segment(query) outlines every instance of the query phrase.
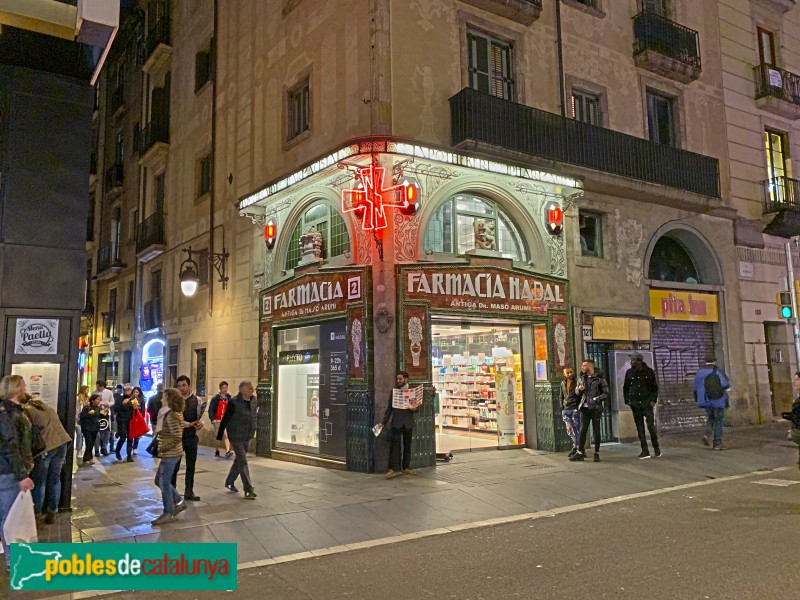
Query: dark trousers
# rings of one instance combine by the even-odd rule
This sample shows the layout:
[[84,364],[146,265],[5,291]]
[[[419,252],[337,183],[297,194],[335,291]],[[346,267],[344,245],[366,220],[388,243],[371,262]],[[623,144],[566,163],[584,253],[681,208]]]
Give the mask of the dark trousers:
[[123,444],[126,446],[126,456],[131,457],[132,443],[133,442],[129,437],[129,423],[124,423],[118,422],[117,429],[118,439],[115,450],[116,454],[120,454]]
[[413,430],[405,427],[401,429],[391,428],[391,440],[389,462],[389,469],[396,471],[401,471],[401,444],[402,446],[402,470],[410,469],[411,450]]
[[580,411],[580,421],[581,425],[579,449],[581,454],[585,454],[585,447],[589,426],[592,426],[595,453],[599,453],[600,447],[600,420],[602,412],[602,407],[594,407],[592,408],[585,408]]
[[250,477],[247,456],[247,452],[248,442],[240,441],[230,441],[231,448],[235,454],[235,459],[230,469],[225,483],[226,486],[234,484],[237,478],[241,476],[243,488],[246,493],[254,490]]
[[95,445],[96,440],[99,432],[95,431],[88,432],[84,428],[83,433],[85,443],[85,447],[84,451],[83,460],[85,462],[92,460],[93,452]]
[[[197,436],[192,436],[187,438],[183,438],[183,448],[186,461],[184,495],[193,495],[193,489],[198,446],[198,440]],[[180,466],[180,460],[178,466],[175,470],[172,476],[172,483],[177,489],[177,477]]]
[[632,404],[631,408],[642,450],[648,452],[648,447],[645,429],[645,420],[649,431],[651,441],[654,449],[658,451],[659,447],[658,436],[654,416],[654,407],[650,402],[645,405]]

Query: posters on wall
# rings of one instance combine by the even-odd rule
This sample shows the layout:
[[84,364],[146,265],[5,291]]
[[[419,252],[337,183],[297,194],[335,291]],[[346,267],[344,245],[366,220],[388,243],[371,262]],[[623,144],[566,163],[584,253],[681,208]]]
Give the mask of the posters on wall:
[[503,371],[498,369],[495,374],[495,383],[497,403],[497,416],[498,446],[503,447],[516,444],[517,438],[516,434],[517,414],[515,397],[516,381],[515,375],[513,371]]
[[57,354],[58,338],[58,319],[42,319],[20,318],[16,320],[15,335],[15,354],[36,355]]
[[329,456],[342,458],[346,456],[346,387],[348,366],[347,330],[345,319],[320,324],[319,413],[319,425],[320,453]]
[[27,393],[35,399],[39,399],[57,411],[58,409],[58,395],[59,385],[60,365],[56,363],[19,363],[12,365],[12,374],[22,376],[26,383]]

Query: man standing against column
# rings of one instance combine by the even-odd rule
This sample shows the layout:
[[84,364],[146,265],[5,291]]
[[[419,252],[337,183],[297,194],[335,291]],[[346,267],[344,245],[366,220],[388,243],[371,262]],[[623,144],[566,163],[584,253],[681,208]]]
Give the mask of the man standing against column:
[[644,361],[642,354],[633,353],[630,362],[631,366],[626,372],[623,387],[624,403],[630,406],[636,426],[638,435],[641,445],[641,452],[638,458],[643,459],[650,458],[650,454],[645,431],[645,419],[647,424],[655,456],[660,458],[661,454],[654,417],[654,409],[658,396],[658,386],[654,372]]
[[[388,405],[381,423],[384,429],[391,419],[390,433],[391,437],[389,468],[386,474],[386,479],[394,478],[400,474],[415,475],[414,471],[410,469],[411,448],[414,424],[414,413],[418,408],[401,409],[393,407],[393,393],[389,399]],[[400,390],[408,390],[409,374],[405,371],[398,371],[396,375],[396,388]],[[402,447],[402,466],[401,463],[401,445]]]
[[[186,459],[184,500],[197,501],[201,499],[195,494],[193,489],[198,447],[197,431],[203,428],[202,417],[202,407],[196,395],[192,392],[190,379],[184,375],[180,375],[176,381],[176,388],[186,402],[183,414],[184,420],[183,441],[183,448]],[[177,474],[180,468],[180,460],[172,478],[173,485],[177,488]]]
[[250,381],[242,381],[239,385],[239,394],[227,402],[227,406],[218,428],[216,439],[220,442],[226,434],[235,455],[234,462],[230,469],[224,486],[231,492],[239,492],[234,484],[237,478],[241,476],[245,499],[255,499],[256,495],[250,477],[247,456],[248,446],[256,431],[257,407],[254,386]]

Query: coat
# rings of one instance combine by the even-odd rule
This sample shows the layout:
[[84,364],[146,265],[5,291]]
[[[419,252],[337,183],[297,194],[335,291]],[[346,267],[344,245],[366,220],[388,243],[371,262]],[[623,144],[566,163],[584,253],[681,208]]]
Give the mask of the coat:
[[100,420],[101,414],[99,406],[86,405],[81,411],[79,415],[79,421],[83,432],[87,433],[94,432],[98,432],[100,429]]
[[641,367],[637,369],[632,367],[626,371],[623,387],[623,395],[625,404],[638,407],[646,407],[657,402],[658,394],[658,385],[655,373],[646,363],[642,363]]
[[396,429],[404,429],[411,430],[414,428],[415,420],[414,416],[415,410],[407,409],[394,409],[392,404],[393,400],[393,392],[389,395],[389,400],[382,422],[384,427],[391,421],[391,428]]
[[13,475],[18,482],[25,479],[33,468],[34,462],[31,450],[31,424],[21,406],[6,399],[0,399],[0,475]]
[[114,406],[114,412],[117,424],[127,428],[128,425],[133,416],[134,408],[131,400],[124,404],[125,397],[117,395]]
[[150,416],[151,426],[155,429],[157,423],[159,411],[161,410],[162,404],[163,392],[159,392],[152,396],[147,404],[147,410]]
[[581,382],[584,386],[584,390],[577,393],[582,402],[581,410],[590,409],[603,408],[606,401],[610,399],[610,391],[609,386],[605,378],[601,372],[595,371],[594,375],[581,374]]
[[[560,386],[560,394],[561,408],[562,410],[577,409],[579,405],[580,401],[577,390],[578,384],[577,379],[573,377],[572,381],[565,379]],[[569,392],[567,391],[567,381],[571,381]]]
[[254,397],[246,401],[240,394],[229,400],[217,434],[217,440],[222,440],[226,430],[227,432],[229,441],[238,443],[247,442],[252,439],[255,434],[257,415],[257,403]]
[[[727,390],[730,388],[730,383],[723,371],[711,365],[707,365],[698,369],[694,382],[694,396],[699,407],[703,408],[724,409],[729,405],[729,398]],[[705,391],[705,379],[715,368],[721,384],[724,391],[722,397],[716,400],[708,398]]]
[[158,435],[158,454],[159,458],[181,457],[183,453],[183,426],[184,416],[180,413],[169,410],[162,418],[163,423]]
[[38,400],[31,400],[23,405],[25,412],[32,424],[40,430],[42,439],[48,452],[72,441],[72,439],[63,426],[59,417],[55,410],[48,405]]

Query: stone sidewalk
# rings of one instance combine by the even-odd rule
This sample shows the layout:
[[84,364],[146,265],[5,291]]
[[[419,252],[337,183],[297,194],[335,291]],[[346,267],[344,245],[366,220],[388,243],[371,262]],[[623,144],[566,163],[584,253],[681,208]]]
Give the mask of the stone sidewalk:
[[700,444],[698,436],[665,438],[662,459],[635,460],[640,448],[634,445],[606,445],[602,450],[603,463],[569,463],[565,454],[548,454],[528,450],[486,451],[456,455],[453,461],[388,481],[380,474],[368,475],[332,470],[251,457],[250,470],[259,497],[254,501],[243,500],[242,494],[231,494],[222,486],[231,461],[213,457],[213,449],[200,447],[195,490],[202,500],[191,504],[176,522],[157,529],[149,525],[161,512],[160,493],[153,483],[154,461],[142,451],[133,463],[117,463],[111,456],[101,459],[92,467],[75,469],[73,513],[59,515],[57,524],[45,528],[40,541],[107,542],[237,542],[239,563],[244,563],[495,518],[550,509],[730,475],[797,464],[797,447],[786,440],[786,425],[772,425],[726,432],[729,451],[713,452]]

